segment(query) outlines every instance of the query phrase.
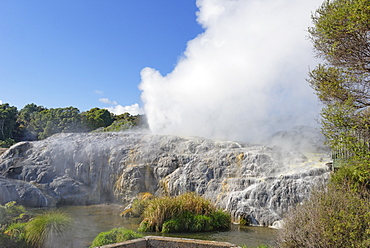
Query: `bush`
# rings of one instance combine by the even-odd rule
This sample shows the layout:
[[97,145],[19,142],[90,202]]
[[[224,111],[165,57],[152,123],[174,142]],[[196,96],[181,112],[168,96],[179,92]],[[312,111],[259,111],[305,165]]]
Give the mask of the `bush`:
[[162,197],[153,199],[148,201],[145,207],[142,215],[144,219],[141,223],[138,230],[144,232],[152,231],[161,232],[177,232],[188,231],[193,232],[228,229],[230,224],[230,216],[221,210],[219,210],[208,200],[193,193],[188,193],[175,197]]
[[7,227],[4,233],[9,236],[16,240],[16,241],[20,241],[25,240],[25,228],[27,224],[28,223],[24,223],[16,222]]
[[16,205],[16,202],[14,201],[10,201],[12,202],[9,202],[4,205],[0,205],[0,225],[10,224],[10,223],[14,222],[17,218],[21,217],[21,215],[25,213],[25,209],[24,207],[20,205]]
[[365,189],[361,194],[352,190],[351,187],[339,186],[331,181],[326,188],[314,190],[310,198],[301,205],[297,207],[295,211],[284,220],[283,228],[280,230],[278,239],[279,247],[285,248],[298,247],[335,247],[339,248],[343,247],[370,247],[370,198]]
[[122,242],[133,239],[135,239],[143,237],[142,235],[135,232],[134,231],[123,228],[115,228],[111,230],[106,232],[102,232],[96,236],[96,237],[93,241],[90,247],[96,247],[100,246],[105,245]]
[[370,192],[370,169],[369,162],[370,158],[368,155],[367,160],[363,161],[357,161],[345,162],[341,168],[331,177],[331,181],[337,185],[348,185],[351,189],[360,194],[366,189]]

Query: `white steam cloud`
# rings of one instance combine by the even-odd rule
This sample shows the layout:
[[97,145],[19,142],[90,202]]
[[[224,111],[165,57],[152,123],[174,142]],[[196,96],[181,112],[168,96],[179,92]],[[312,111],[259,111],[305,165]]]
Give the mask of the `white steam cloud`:
[[106,108],[108,111],[117,115],[118,115],[128,112],[126,113],[130,113],[132,115],[140,115],[144,113],[144,110],[141,108],[140,108],[139,104],[136,103],[129,106],[124,106],[118,105]]
[[308,70],[314,67],[315,62],[311,43],[307,39],[307,29],[311,24],[310,14],[321,4],[323,0],[197,0],[199,9],[197,21],[206,31],[187,43],[186,50],[173,71],[165,76],[151,68],[144,68],[141,72],[142,80],[140,86],[145,111],[151,131],[155,133],[185,135],[237,140],[256,141],[276,131],[299,125],[315,125],[318,117],[319,106],[316,97],[306,81]]

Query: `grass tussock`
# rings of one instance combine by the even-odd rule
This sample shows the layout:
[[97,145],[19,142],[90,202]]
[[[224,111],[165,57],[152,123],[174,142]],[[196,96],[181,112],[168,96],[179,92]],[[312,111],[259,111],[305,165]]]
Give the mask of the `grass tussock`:
[[90,247],[96,247],[100,246],[105,245],[122,242],[143,237],[143,235],[137,233],[131,230],[130,230],[123,228],[115,228],[111,230],[106,232],[102,232],[96,236],[96,237],[93,241]]
[[51,238],[55,235],[61,234],[67,230],[72,222],[71,218],[62,212],[58,211],[51,211],[44,214],[38,216],[26,224],[25,229],[25,241],[33,247],[42,247],[47,240]]
[[230,216],[217,208],[208,200],[193,193],[188,193],[175,197],[163,197],[155,198],[146,202],[146,205],[142,213],[143,220],[140,225],[138,231],[147,232],[153,231],[158,232],[182,232],[186,231],[195,232],[228,229],[230,224]]

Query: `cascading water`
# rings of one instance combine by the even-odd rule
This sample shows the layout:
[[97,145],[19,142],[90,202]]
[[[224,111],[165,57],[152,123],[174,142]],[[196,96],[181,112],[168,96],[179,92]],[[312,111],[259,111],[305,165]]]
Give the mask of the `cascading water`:
[[13,200],[29,207],[92,204],[108,202],[120,202],[127,205],[141,192],[150,192],[157,195],[176,195],[189,191],[194,191],[210,199],[219,206],[231,212],[235,222],[242,218],[255,225],[270,225],[280,220],[289,209],[307,197],[313,186],[326,181],[330,173],[321,157],[311,151],[310,156],[296,151],[283,149],[276,146],[251,145],[233,141],[218,141],[195,137],[189,138],[165,135],[153,135],[145,133],[90,133],[86,134],[59,134],[42,141],[18,143],[0,157],[0,188],[1,192],[0,205]]

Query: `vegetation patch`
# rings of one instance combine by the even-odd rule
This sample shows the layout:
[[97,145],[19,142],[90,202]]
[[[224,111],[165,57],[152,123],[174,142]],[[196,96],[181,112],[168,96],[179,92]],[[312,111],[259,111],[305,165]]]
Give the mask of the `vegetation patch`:
[[314,190],[311,197],[285,218],[283,228],[280,232],[279,239],[279,247],[283,248],[300,247],[370,247],[370,195],[364,193],[360,194],[354,191],[349,187],[340,186],[330,182],[327,187]]
[[176,197],[161,197],[146,201],[144,207],[142,214],[143,220],[140,224],[138,230],[144,232],[152,232],[152,231],[165,233],[174,232],[198,232],[216,230],[225,230],[230,228],[230,215],[217,208],[210,201],[197,195],[194,193],[187,193]]
[[26,214],[26,211],[24,207],[16,204],[16,202],[10,202],[4,205],[0,205],[0,247],[47,247],[52,247],[52,244],[47,244],[51,239],[57,235],[61,235],[68,230],[72,221],[67,215],[59,211],[50,211],[32,218]]
[[137,233],[131,230],[130,230],[123,228],[115,228],[111,230],[106,232],[102,232],[96,236],[96,237],[93,241],[90,247],[96,247],[100,246],[105,245],[122,242],[143,237],[143,235]]

